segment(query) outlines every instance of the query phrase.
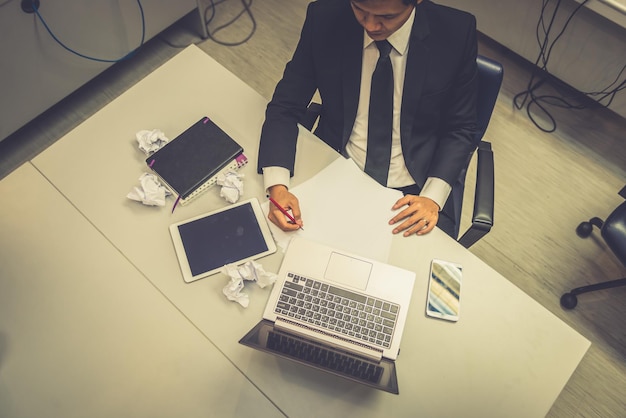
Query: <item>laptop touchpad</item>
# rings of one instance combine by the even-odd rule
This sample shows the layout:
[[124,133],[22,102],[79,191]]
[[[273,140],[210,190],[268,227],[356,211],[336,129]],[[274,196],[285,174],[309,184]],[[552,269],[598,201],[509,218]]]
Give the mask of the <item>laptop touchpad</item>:
[[366,289],[372,268],[372,263],[334,252],[332,251],[326,272],[325,279],[354,288],[364,290]]

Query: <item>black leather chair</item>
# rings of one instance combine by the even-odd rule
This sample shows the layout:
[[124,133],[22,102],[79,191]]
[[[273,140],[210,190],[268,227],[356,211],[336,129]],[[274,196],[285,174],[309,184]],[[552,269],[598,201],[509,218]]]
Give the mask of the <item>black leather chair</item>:
[[[474,138],[477,148],[477,162],[476,183],[474,197],[474,207],[471,226],[467,230],[458,240],[464,247],[468,248],[489,232],[493,225],[494,205],[494,158],[490,143],[482,140],[491,117],[503,79],[503,68],[500,63],[479,55],[477,59],[478,71],[477,128]],[[452,188],[451,196],[455,202],[462,202],[464,193],[467,168],[474,152],[468,155],[467,164]],[[300,123],[306,128],[312,130],[322,110],[322,104],[312,102]],[[455,206],[455,213],[457,228],[460,224],[462,205]],[[455,233],[458,237],[458,229]]]
[[[577,227],[576,232],[580,237],[585,238],[591,235],[594,226],[600,229],[601,236],[623,265],[626,266],[626,202],[622,202],[604,221],[596,217],[590,219],[589,221],[583,222]],[[563,294],[560,300],[561,306],[566,309],[572,309],[578,304],[577,295],[588,292],[612,288],[622,286],[626,286],[626,277],[621,279],[613,280],[576,288],[567,293]],[[626,186],[618,193],[626,200]]]

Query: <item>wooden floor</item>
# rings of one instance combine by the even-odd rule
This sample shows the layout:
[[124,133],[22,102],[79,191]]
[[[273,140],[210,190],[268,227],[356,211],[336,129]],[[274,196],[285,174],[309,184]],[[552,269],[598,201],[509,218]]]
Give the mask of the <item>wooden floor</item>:
[[[549,417],[625,417],[626,412],[626,287],[581,296],[578,308],[565,312],[559,305],[559,295],[573,287],[626,276],[626,270],[610,252],[597,234],[587,239],[577,238],[575,229],[579,222],[593,216],[604,217],[623,200],[616,194],[626,183],[626,121],[606,109],[568,110],[550,109],[558,124],[555,133],[541,132],[525,113],[512,105],[512,97],[525,87],[530,74],[530,65],[488,39],[480,39],[479,52],[503,63],[505,70],[504,84],[486,137],[494,146],[496,169],[496,202],[495,225],[491,232],[471,248],[473,252],[556,315],[592,341],[592,346],[549,413]],[[190,19],[184,19],[147,44],[133,60],[117,65],[10,137],[0,143],[0,179],[34,156],[179,51],[171,45],[183,47],[193,42],[264,96],[269,99],[296,44],[308,0],[266,0],[252,4],[255,31],[250,40],[240,46],[225,46],[213,40],[202,40]],[[244,39],[253,28],[253,20],[245,13],[232,25],[214,35],[221,42],[236,43]],[[244,9],[241,1],[227,0],[216,6],[216,16],[209,26],[212,31]]]

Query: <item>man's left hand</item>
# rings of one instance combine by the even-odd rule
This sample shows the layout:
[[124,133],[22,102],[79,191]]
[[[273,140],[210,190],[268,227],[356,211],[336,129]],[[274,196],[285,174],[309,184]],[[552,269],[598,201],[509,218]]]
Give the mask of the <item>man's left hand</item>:
[[392,230],[393,234],[397,234],[403,231],[405,237],[413,234],[422,235],[431,231],[436,225],[438,221],[440,207],[431,199],[414,195],[407,194],[396,202],[392,208],[393,211],[405,207],[402,211],[392,218],[389,222],[390,226],[402,222],[397,227]]

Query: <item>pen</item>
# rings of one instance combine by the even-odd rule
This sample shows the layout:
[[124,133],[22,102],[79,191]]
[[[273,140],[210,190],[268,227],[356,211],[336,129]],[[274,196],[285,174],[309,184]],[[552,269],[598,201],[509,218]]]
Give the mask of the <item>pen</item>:
[[[296,221],[294,217],[285,209],[273,199],[274,198],[269,197],[270,202],[293,223],[296,224]],[[303,229],[301,225],[299,229]]]
[[180,201],[181,197],[180,194],[176,199],[173,205],[171,212],[172,214],[174,211],[174,210]]

